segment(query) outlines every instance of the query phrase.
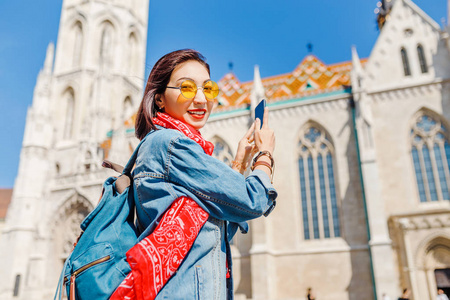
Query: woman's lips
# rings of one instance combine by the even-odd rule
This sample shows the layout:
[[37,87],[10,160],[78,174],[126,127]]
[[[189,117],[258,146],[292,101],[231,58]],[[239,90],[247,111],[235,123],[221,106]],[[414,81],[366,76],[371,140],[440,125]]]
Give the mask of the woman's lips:
[[198,119],[202,119],[204,118],[206,114],[206,110],[191,110],[187,111],[190,115],[191,116],[194,118]]

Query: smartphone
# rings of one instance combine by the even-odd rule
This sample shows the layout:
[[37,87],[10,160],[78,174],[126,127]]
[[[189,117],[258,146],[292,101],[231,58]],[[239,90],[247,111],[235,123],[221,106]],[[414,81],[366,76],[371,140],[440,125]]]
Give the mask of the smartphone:
[[255,119],[255,121],[258,117],[260,120],[260,128],[262,128],[264,114],[264,110],[266,106],[266,100],[264,99],[263,98],[257,106],[256,105],[255,111],[255,115],[254,113]]

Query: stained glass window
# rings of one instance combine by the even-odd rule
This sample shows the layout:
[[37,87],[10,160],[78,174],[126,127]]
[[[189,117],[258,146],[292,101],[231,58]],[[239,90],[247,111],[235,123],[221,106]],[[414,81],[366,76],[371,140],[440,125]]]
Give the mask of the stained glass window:
[[450,200],[449,186],[450,178],[450,148],[448,140],[448,133],[445,127],[437,117],[422,113],[416,119],[411,132],[411,138],[412,146],[411,151],[420,202],[430,202],[435,201]]
[[309,225],[308,208],[308,201],[306,193],[306,180],[304,180],[305,176],[303,159],[301,157],[299,160],[299,171],[301,180],[300,183],[301,193],[302,213],[303,220],[304,238],[306,239],[310,239]]
[[340,225],[338,207],[338,200],[335,187],[335,182],[333,156],[333,147],[325,131],[317,126],[308,126],[304,132],[298,144],[300,189],[301,204],[303,223],[303,234],[305,240],[316,239],[340,237]]

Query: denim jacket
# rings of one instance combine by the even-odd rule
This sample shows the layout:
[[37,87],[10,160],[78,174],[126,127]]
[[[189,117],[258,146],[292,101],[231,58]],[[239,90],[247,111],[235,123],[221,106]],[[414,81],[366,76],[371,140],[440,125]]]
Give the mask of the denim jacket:
[[140,228],[149,234],[157,226],[161,217],[174,200],[181,196],[187,196],[193,199],[209,214],[209,218],[200,231],[191,249],[176,273],[157,295],[156,299],[233,299],[232,280],[226,280],[226,261],[228,256],[228,266],[231,270],[231,255],[229,249],[229,242],[238,228],[237,224],[270,213],[275,204],[276,193],[267,174],[260,170],[255,170],[246,178],[222,162],[206,154],[200,145],[176,130],[157,127],[162,129],[150,132],[140,148],[133,173],[136,208]]

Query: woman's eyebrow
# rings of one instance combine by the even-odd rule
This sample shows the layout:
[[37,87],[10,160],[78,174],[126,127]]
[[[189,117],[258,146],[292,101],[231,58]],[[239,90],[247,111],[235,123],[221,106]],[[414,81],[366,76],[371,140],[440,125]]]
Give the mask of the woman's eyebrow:
[[[187,77],[182,77],[178,79],[177,78],[176,82],[186,80],[190,80],[195,82],[196,81],[191,78]],[[204,83],[211,80],[212,79],[207,79],[202,82]]]
[[188,77],[182,77],[178,79],[175,81],[186,80],[190,80],[194,81],[194,80]]

